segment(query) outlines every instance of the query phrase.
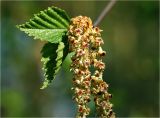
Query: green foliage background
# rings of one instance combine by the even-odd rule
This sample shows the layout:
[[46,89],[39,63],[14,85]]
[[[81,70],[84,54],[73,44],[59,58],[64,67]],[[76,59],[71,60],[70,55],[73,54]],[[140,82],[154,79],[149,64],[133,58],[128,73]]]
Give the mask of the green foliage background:
[[[33,39],[20,31],[14,26],[17,24],[21,24],[33,17],[33,14],[37,13],[41,10],[43,10],[52,5],[59,7],[67,11],[71,18],[80,15],[85,15],[90,17],[94,21],[107,3],[107,1],[60,1],[54,2],[32,1],[24,2],[13,1],[7,2],[3,1],[1,4],[1,79],[1,115],[7,117],[23,117],[21,116],[30,117],[67,117],[65,116],[71,117],[75,112],[75,107],[72,99],[72,93],[70,89],[72,85],[71,83],[72,75],[69,71],[68,67],[69,67],[70,60],[66,59],[63,67],[51,86],[44,90],[40,90],[43,79],[42,64],[40,60],[41,56],[40,51],[44,43]],[[159,47],[158,45],[159,41],[158,27],[159,23],[159,18],[158,1],[119,1],[113,8],[101,23],[100,28],[104,30],[102,34],[105,44],[103,47],[107,52],[107,56],[104,60],[106,63],[107,68],[105,70],[104,78],[110,85],[110,91],[113,95],[114,110],[119,117],[155,117],[159,115],[158,111],[158,88],[159,80],[158,73],[159,59],[158,55]],[[93,111],[90,116],[94,116],[94,106],[92,102],[90,105]]]

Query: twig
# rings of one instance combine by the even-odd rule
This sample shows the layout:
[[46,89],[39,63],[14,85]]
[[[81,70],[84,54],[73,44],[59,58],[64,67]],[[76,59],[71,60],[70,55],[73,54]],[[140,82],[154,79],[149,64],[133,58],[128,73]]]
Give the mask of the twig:
[[109,12],[116,2],[116,0],[110,0],[110,1],[103,10],[97,19],[94,24],[94,26],[98,26],[99,24],[103,19],[108,12]]

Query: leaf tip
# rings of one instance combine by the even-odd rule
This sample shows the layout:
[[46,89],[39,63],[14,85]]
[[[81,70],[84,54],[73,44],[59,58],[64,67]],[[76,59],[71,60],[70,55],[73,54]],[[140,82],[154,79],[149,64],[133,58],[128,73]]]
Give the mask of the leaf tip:
[[20,25],[16,25],[16,28],[20,29]]
[[47,81],[46,79],[43,83],[42,87],[40,89],[42,90],[48,87],[49,83],[48,79]]

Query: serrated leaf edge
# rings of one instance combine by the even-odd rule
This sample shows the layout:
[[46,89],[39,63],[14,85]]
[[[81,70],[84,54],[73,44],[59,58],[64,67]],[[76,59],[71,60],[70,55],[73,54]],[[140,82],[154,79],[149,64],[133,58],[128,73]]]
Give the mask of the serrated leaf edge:
[[[18,28],[22,31],[24,32],[29,36],[34,38],[32,39],[38,40],[36,39],[41,39],[39,40],[44,41],[44,39],[40,38],[36,37],[38,36],[33,35],[28,31],[31,30],[35,30],[33,29],[32,29]],[[54,32],[56,35],[56,30],[57,32],[61,31],[61,36],[62,36],[66,33],[67,29],[34,29],[37,30],[53,30],[53,34]],[[49,41],[48,39],[48,42],[55,43],[59,43],[61,40],[56,41],[52,40],[54,41]],[[47,40],[46,39],[46,41],[47,41]]]
[[[56,60],[55,58],[56,64],[56,66],[54,72],[53,79],[55,79],[56,75],[59,71],[62,65],[63,51],[63,50],[65,46],[63,42],[60,42],[58,46],[58,49],[56,50],[57,56]],[[41,88],[39,89],[45,89],[47,86],[48,88],[48,86],[51,82],[51,81],[47,79],[46,75],[45,74],[45,79]],[[45,68],[42,69],[46,72]],[[46,61],[42,63],[48,63]],[[44,59],[40,60],[43,61],[43,60]],[[49,61],[48,59],[47,61]]]
[[[57,7],[51,6],[44,10],[39,12],[40,13],[34,14],[34,17],[29,20],[29,22],[24,23],[26,24],[18,25],[18,28],[21,28],[34,29],[35,26],[39,28],[49,29],[53,29],[57,28],[61,29],[66,28],[66,30],[69,26],[70,19],[66,12],[64,12],[66,11]],[[58,13],[62,13],[63,14],[58,14]],[[66,17],[63,17],[64,16]]]

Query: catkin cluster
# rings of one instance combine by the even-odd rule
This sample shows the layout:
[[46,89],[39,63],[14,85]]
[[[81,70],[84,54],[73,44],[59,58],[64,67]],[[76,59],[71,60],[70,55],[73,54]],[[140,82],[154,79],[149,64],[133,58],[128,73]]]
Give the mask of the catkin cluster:
[[[114,117],[114,113],[112,111],[112,105],[109,101],[109,97],[110,99],[112,95],[107,92],[108,86],[102,79],[103,73],[105,66],[105,65],[102,61],[102,57],[105,56],[106,52],[102,50],[101,46],[103,43],[103,41],[100,34],[101,30],[97,27],[93,27],[91,19],[87,17],[83,16],[77,16],[79,17],[72,18],[71,21],[68,32],[69,50],[74,53],[74,54],[71,59],[72,59],[71,69],[73,72],[73,86],[72,90],[74,91],[74,95],[73,98],[77,104],[77,113],[76,117],[79,118],[85,118],[90,113],[90,109],[88,106],[88,102],[90,102],[91,94],[94,98],[98,117],[105,118],[109,118]],[[95,71],[93,75],[91,75],[90,69],[92,65],[95,69]]]

